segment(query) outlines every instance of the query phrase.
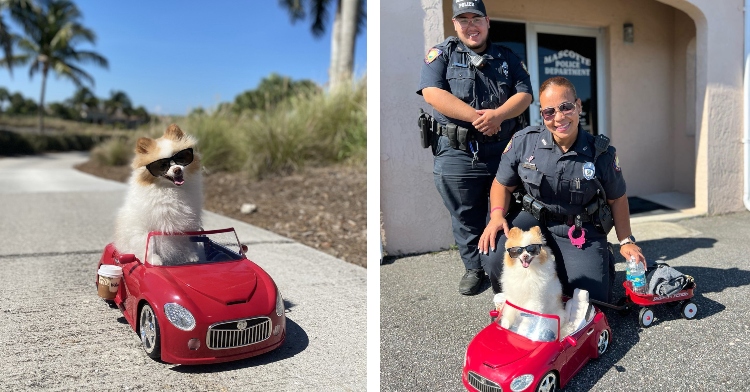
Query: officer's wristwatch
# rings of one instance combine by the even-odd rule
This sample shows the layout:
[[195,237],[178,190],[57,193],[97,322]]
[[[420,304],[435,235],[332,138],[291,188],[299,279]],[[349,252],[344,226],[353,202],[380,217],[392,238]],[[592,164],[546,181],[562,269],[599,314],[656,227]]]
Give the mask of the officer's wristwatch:
[[636,243],[636,240],[634,236],[631,235],[620,241],[620,246],[631,243],[634,244]]

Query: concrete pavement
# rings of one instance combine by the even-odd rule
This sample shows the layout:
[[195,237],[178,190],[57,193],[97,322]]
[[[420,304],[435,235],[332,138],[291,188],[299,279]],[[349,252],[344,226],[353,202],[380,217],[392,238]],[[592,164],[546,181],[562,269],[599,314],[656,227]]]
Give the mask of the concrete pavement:
[[234,227],[243,243],[249,245],[248,256],[273,277],[282,292],[288,309],[287,340],[281,348],[265,355],[231,363],[207,366],[175,366],[151,360],[142,351],[138,337],[124,321],[119,310],[109,308],[97,295],[94,284],[96,266],[105,245],[111,241],[115,214],[122,202],[126,186],[78,172],[72,166],[87,159],[85,154],[67,153],[32,157],[0,159],[0,354],[0,390],[165,390],[196,391],[299,390],[364,390],[366,383],[366,317],[351,317],[366,309],[366,270],[267,231],[209,212],[204,212],[204,228]]
[[[677,309],[665,305],[653,308],[656,320],[648,330],[639,328],[637,311],[625,316],[608,310],[607,316],[613,331],[613,341],[609,351],[598,361],[591,362],[565,387],[566,391],[747,391],[746,375],[750,374],[750,278],[750,212],[743,212],[721,216],[692,218],[673,221],[634,220],[633,232],[648,259],[660,260],[695,278],[697,285],[694,300],[698,309],[695,320],[680,319]],[[457,251],[444,251],[436,253],[389,259],[381,267],[381,359],[381,389],[385,391],[438,390],[462,390],[461,373],[465,350],[469,342],[489,321],[488,312],[492,307],[492,293],[489,285],[476,297],[458,295],[457,286],[463,271]],[[618,253],[617,285],[624,280],[624,261]],[[615,298],[624,295],[620,285]]]

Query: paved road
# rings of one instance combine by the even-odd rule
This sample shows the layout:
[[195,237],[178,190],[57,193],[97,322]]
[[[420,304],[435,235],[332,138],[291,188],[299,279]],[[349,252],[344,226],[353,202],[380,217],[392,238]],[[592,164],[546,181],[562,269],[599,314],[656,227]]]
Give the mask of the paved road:
[[288,310],[287,340],[280,349],[258,357],[226,364],[207,366],[175,366],[151,360],[141,351],[139,338],[124,321],[119,310],[112,309],[99,299],[93,284],[97,262],[104,247],[111,239],[115,214],[124,197],[125,185],[96,178],[70,169],[74,164],[87,159],[85,155],[68,153],[24,158],[0,158],[0,358],[0,391],[41,390],[173,390],[177,391],[342,390],[364,390],[366,383],[366,317],[351,317],[352,309],[366,309],[366,270],[258,228],[208,212],[204,216],[204,228],[235,227],[242,242],[249,246],[248,256],[270,273],[283,293]]
[[[609,351],[598,362],[590,362],[565,388],[572,391],[747,391],[750,372],[750,251],[750,212],[722,216],[697,218],[670,222],[634,222],[633,229],[647,258],[663,260],[680,271],[695,277],[697,284],[695,302],[698,307],[697,318],[691,321],[679,318],[674,309],[663,306],[654,309],[656,320],[649,329],[640,329],[636,312],[623,317],[615,312],[608,312],[607,316],[613,329],[613,343]],[[463,271],[456,250],[387,260],[381,267],[381,389],[387,391],[412,391],[416,390],[457,391],[463,389],[460,378],[466,346],[475,334],[489,322],[488,311],[492,306],[492,294],[489,286],[477,296],[465,297],[458,294],[457,285]],[[617,263],[617,283],[624,281],[624,262]],[[616,296],[622,297],[622,286]]]

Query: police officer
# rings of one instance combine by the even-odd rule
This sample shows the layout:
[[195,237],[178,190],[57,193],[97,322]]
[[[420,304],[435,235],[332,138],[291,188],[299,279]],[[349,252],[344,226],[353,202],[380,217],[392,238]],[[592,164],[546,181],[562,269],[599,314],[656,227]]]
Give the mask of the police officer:
[[521,61],[510,49],[488,41],[489,20],[482,0],[453,0],[453,23],[458,37],[451,37],[429,50],[424,60],[418,91],[433,108],[435,134],[439,135],[432,145],[434,157],[434,178],[437,189],[451,215],[453,232],[466,271],[459,284],[459,293],[472,296],[477,293],[484,277],[477,245],[478,239],[487,221],[488,206],[487,201],[490,186],[504,147],[517,127],[516,117],[522,114],[532,101],[529,75]]
[[[540,225],[548,246],[553,250],[564,294],[571,295],[574,288],[587,289],[592,299],[609,302],[614,275],[614,256],[608,248],[606,228],[597,228],[601,218],[612,217],[617,236],[620,241],[620,252],[627,260],[632,256],[645,265],[645,260],[631,233],[629,209],[626,193],[626,186],[615,150],[604,137],[594,137],[579,126],[581,103],[571,82],[562,77],[553,77],[540,86],[539,96],[544,125],[529,127],[517,133],[506,147],[490,192],[491,218],[479,241],[485,267],[495,292],[501,292],[499,281],[505,250],[504,244],[510,227],[518,227],[525,230]],[[527,194],[522,199],[523,211],[509,211],[513,192],[518,189]],[[606,194],[606,205],[600,196]]]

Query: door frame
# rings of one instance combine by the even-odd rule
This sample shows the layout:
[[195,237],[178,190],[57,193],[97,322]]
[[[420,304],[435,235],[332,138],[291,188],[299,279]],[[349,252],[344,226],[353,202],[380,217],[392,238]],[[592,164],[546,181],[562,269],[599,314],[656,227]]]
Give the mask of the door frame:
[[608,72],[608,65],[606,61],[605,28],[567,26],[501,18],[491,18],[491,20],[501,22],[524,23],[526,31],[526,61],[533,91],[535,91],[534,99],[529,108],[530,119],[530,125],[538,125],[542,123],[540,114],[539,93],[540,82],[539,75],[538,48],[537,33],[554,34],[575,36],[592,37],[596,39],[597,89],[597,132],[609,137],[609,116],[607,110],[608,94],[608,84],[605,76]]
[[532,125],[541,123],[540,109],[538,91],[541,82],[539,78],[538,48],[537,33],[555,34],[575,36],[592,37],[596,39],[596,48],[597,80],[597,132],[609,137],[608,116],[605,102],[607,98],[604,74],[607,68],[604,43],[604,28],[591,28],[534,23],[528,22],[526,26],[526,31],[528,66],[532,84],[536,89],[537,93],[534,100],[530,106],[530,121]]

